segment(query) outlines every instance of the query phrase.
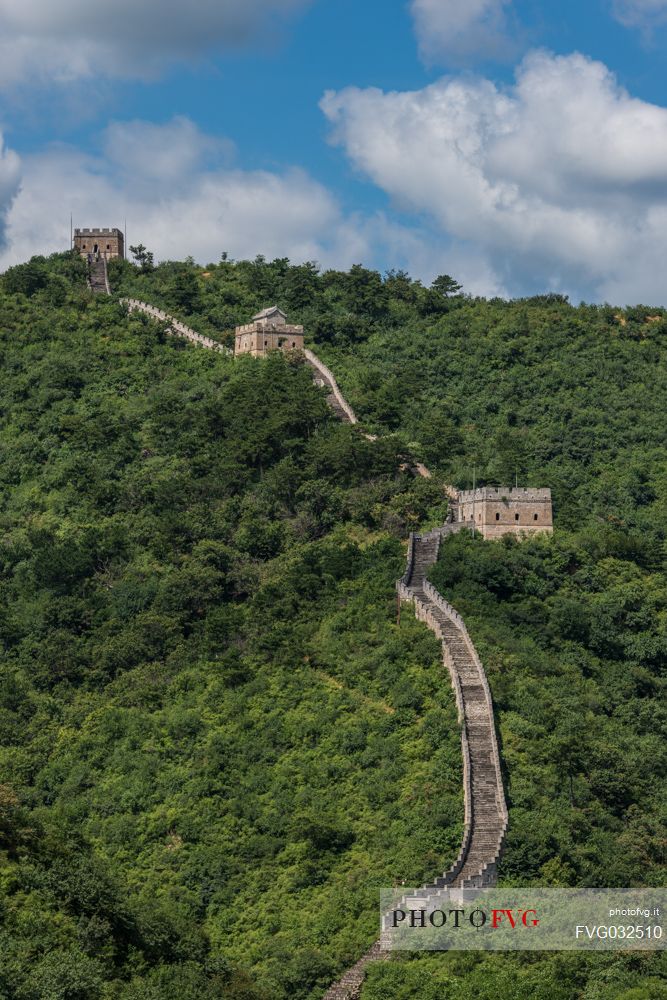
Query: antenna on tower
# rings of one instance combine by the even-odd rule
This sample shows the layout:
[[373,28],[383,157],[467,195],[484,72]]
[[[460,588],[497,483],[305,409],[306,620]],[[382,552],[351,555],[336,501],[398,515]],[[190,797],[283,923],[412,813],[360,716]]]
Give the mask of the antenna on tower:
[[476,524],[475,520],[476,514],[476,503],[475,505],[476,497],[476,465],[473,465],[473,497],[472,506],[473,518],[472,535],[474,539],[476,532]]
[[72,250],[74,245],[73,236],[73,214],[71,211],[70,220],[70,250]]

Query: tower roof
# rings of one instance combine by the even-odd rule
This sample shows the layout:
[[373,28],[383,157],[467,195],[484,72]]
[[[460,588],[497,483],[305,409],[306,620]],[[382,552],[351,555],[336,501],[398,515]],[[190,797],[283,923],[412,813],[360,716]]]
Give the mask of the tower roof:
[[287,318],[286,314],[277,306],[273,306],[265,309],[260,312],[253,317],[253,321],[257,321],[271,319],[280,315],[285,321]]

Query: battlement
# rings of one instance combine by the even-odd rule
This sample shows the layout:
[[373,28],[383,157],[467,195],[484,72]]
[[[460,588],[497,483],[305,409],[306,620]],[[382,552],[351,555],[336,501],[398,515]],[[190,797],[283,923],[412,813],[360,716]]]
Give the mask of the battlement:
[[124,235],[120,228],[75,228],[74,233],[74,247],[82,257],[86,258],[90,261],[102,258],[106,260],[125,257]]
[[282,335],[294,334],[303,336],[304,330],[303,326],[287,324],[275,324],[260,321],[252,323],[238,326],[235,331],[237,335],[251,334],[267,330],[279,332]]
[[495,501],[499,500],[531,502],[537,502],[542,501],[551,502],[551,490],[547,488],[507,487],[506,486],[494,487],[484,486],[475,490],[461,491],[459,497],[459,502],[466,502],[491,500]]
[[253,322],[236,327],[235,334],[235,355],[248,354],[257,357],[265,357],[269,352],[277,350],[281,351],[304,350],[304,326],[288,324],[286,314],[276,306],[271,306],[254,315]]
[[122,235],[122,231],[117,228],[76,228],[74,232],[76,236],[81,235],[104,235],[111,234]]

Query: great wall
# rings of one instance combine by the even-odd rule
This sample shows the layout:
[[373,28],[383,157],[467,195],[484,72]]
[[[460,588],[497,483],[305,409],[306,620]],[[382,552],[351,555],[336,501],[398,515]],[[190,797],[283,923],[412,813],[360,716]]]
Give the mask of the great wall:
[[[408,549],[407,570],[397,584],[399,599],[414,604],[416,617],[430,628],[441,642],[443,660],[455,694],[460,725],[463,763],[464,831],[461,849],[453,865],[442,875],[410,896],[421,900],[419,906],[428,906],[429,899],[444,888],[481,888],[495,885],[500,857],[508,821],[490,690],[483,667],[461,616],[448,604],[427,580],[428,571],[437,560],[442,539],[466,527],[464,522],[456,522],[424,534],[411,534]],[[368,964],[386,959],[390,953],[383,950],[380,937],[363,957],[325,993],[324,1000],[359,1000]]]
[[[453,866],[416,892],[416,896],[425,904],[443,888],[480,888],[494,886],[508,822],[491,695],[484,669],[462,618],[441,596],[427,580],[428,571],[437,561],[442,540],[454,533],[475,526],[475,513],[469,519],[465,513],[471,495],[465,494],[465,507],[454,487],[446,486],[446,491],[452,502],[453,520],[442,527],[424,534],[412,533],[409,540],[406,572],[396,584],[399,600],[414,604],[416,618],[425,623],[441,642],[443,662],[455,694],[460,727],[463,763],[464,831],[461,848]],[[388,959],[391,953],[385,950],[380,936],[369,950],[326,991],[323,1000],[359,1000],[369,963]],[[140,311],[166,325],[168,334],[183,337],[200,346],[227,353],[233,353],[210,338],[204,337],[160,309],[135,299],[120,299],[129,311]],[[309,349],[302,349],[305,359],[312,369],[315,383],[328,389],[328,403],[340,419],[351,424],[358,424],[354,412],[343,396],[331,371]],[[89,285],[94,293],[110,293],[105,260],[93,263]],[[414,464],[414,472],[425,477],[432,475],[423,465]],[[505,495],[497,499],[495,506],[508,505]],[[544,496],[537,498],[542,505]]]

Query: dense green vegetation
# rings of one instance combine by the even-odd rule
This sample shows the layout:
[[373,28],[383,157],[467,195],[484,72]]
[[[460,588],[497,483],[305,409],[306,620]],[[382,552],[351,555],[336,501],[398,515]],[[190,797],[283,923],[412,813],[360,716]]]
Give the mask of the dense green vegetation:
[[[303,365],[281,357],[239,361],[190,347],[108,299],[90,300],[80,262],[65,255],[12,268],[0,281],[1,526],[0,829],[0,997],[33,1000],[313,997],[374,938],[378,886],[419,881],[448,866],[458,849],[461,828],[460,753],[452,695],[444,684],[436,641],[406,613],[396,626],[394,584],[403,567],[406,532],[443,519],[446,509],[438,481],[416,481],[398,470],[410,450],[456,484],[513,480],[553,487],[557,522],[555,539],[492,545],[462,536],[449,540],[433,573],[438,587],[464,614],[485,663],[496,702],[510,808],[510,833],[502,876],[516,884],[664,884],[664,701],[667,475],[664,438],[666,321],[661,310],[574,307],[555,297],[512,303],[470,300],[444,279],[428,289],[398,273],[383,278],[358,266],[346,274],[276,261],[111,265],[113,289],[164,306],[222,342],[258,308],[277,302],[305,327],[377,442],[335,422]],[[428,956],[378,965],[363,992],[370,999],[520,997],[649,1000],[665,994],[656,957]]]

